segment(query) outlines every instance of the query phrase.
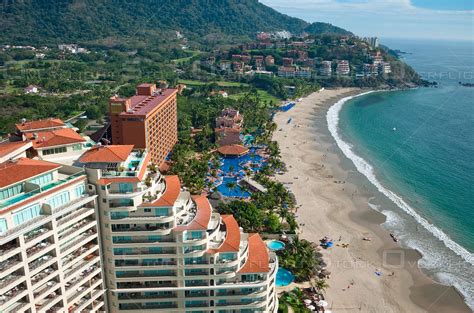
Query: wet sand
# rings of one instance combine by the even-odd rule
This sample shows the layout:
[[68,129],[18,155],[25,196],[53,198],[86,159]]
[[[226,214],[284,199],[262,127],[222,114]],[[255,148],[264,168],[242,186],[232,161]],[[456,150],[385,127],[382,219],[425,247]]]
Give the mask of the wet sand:
[[[361,89],[344,89],[325,90],[310,95],[287,112],[279,112],[274,118],[278,126],[273,138],[279,143],[283,162],[286,163],[288,171],[276,177],[294,192],[299,207],[296,212],[301,231],[301,237],[317,243],[324,235],[334,239],[335,247],[321,251],[332,275],[328,281],[330,287],[326,292],[326,297],[329,303],[328,309],[339,312],[472,312],[454,288],[438,284],[423,274],[416,264],[421,255],[415,250],[401,248],[380,225],[385,221],[385,216],[369,207],[368,202],[377,192],[365,177],[357,172],[353,164],[343,156],[327,129],[326,114],[329,107],[343,97],[361,93]],[[370,237],[372,241],[363,241],[362,237]],[[341,244],[350,244],[346,249]],[[376,272],[382,273],[377,277]]]

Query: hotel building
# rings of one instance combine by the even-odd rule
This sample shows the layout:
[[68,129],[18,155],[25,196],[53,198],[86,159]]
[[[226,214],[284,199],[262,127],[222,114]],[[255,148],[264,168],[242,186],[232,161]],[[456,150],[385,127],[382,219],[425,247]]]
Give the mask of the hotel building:
[[47,161],[70,165],[74,163],[85,150],[92,146],[92,141],[87,136],[83,136],[76,131],[77,129],[59,119],[50,119],[31,121],[24,120],[20,123],[16,125],[16,131],[10,135],[9,140],[14,143],[30,143],[30,147],[26,152],[26,156],[30,158],[36,158]]
[[97,312],[106,310],[99,247],[98,225],[96,219],[96,196],[86,194],[87,186],[86,174],[82,169],[40,160],[24,158],[25,145],[9,143],[0,145],[0,156],[9,156],[8,160],[0,164],[0,312]]
[[337,62],[337,64],[336,73],[340,75],[348,75],[350,72],[350,68],[349,61],[345,60],[341,60]]
[[121,98],[117,96],[112,97],[109,102],[109,110],[111,125],[111,133],[112,143],[116,145],[133,145],[137,148],[142,149],[147,149],[151,155],[151,159],[155,164],[160,165],[171,151],[178,139],[177,134],[177,89],[157,89],[156,84],[142,84],[136,87],[136,95],[130,98]]
[[151,162],[152,157],[143,150],[134,150],[133,146],[112,146],[98,146],[85,153],[80,160],[85,166],[89,181],[89,193],[98,195],[98,201],[103,249],[103,264],[110,312],[250,312],[277,312],[278,302],[275,290],[275,278],[278,266],[276,255],[269,251],[258,234],[245,234],[232,216],[216,214],[205,196],[192,196],[181,186],[178,176],[162,176]]

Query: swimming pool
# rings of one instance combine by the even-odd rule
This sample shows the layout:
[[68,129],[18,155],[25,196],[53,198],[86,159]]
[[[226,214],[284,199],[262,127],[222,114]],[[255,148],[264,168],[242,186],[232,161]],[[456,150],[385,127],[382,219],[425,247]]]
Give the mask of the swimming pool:
[[294,275],[289,271],[281,267],[279,267],[276,276],[276,285],[277,287],[281,287],[286,286],[290,284],[294,281]]
[[268,249],[269,248],[274,251],[279,250],[280,250],[284,249],[285,245],[286,244],[281,241],[275,240],[274,240],[267,242]]
[[217,189],[223,196],[228,197],[248,198],[252,195],[247,191],[243,190],[240,185],[239,185],[236,177],[223,177],[222,182],[218,187],[217,185]]

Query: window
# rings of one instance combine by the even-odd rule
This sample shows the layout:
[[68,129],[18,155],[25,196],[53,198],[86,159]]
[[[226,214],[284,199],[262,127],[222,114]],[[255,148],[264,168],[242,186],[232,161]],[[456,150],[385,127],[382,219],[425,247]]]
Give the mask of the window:
[[12,197],[22,192],[23,192],[23,184],[19,184],[0,191],[0,200],[7,199]]
[[151,209],[149,208],[145,208],[144,211],[146,213],[150,213],[151,211]]
[[46,202],[53,208],[53,209],[63,205],[69,202],[70,201],[70,197],[69,192],[65,191],[57,195],[51,199]]
[[41,208],[40,204],[36,204],[34,205],[26,208],[19,211],[13,213],[13,217],[14,225],[17,226],[30,220],[40,215],[40,212]]
[[67,148],[65,147],[60,147],[56,148],[46,149],[42,151],[42,155],[48,155],[61,153],[65,153],[67,150]]
[[82,145],[80,144],[76,144],[71,147],[73,147],[73,151],[77,151],[82,150]]
[[4,218],[0,219],[0,234],[2,234],[8,230],[7,222],[6,219],[2,219]]
[[111,219],[120,219],[124,218],[129,217],[129,212],[125,211],[120,212],[120,211],[118,212],[111,212],[110,215]]
[[80,186],[76,186],[75,191],[75,196],[77,197],[81,197],[85,192],[85,185],[78,185]]
[[166,208],[155,208],[155,216],[159,217],[162,216],[168,216],[168,209]]
[[127,183],[119,183],[119,192],[122,193],[129,193],[133,192],[133,184]]
[[31,183],[36,184],[42,186],[52,181],[53,179],[53,175],[52,173],[48,173],[48,174],[43,175],[35,178],[29,181]]

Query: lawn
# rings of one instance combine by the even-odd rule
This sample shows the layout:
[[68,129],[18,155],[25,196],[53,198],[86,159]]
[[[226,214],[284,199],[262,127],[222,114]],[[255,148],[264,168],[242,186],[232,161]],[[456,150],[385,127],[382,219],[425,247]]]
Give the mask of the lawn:
[[[263,101],[277,103],[281,102],[282,100],[270,94],[266,91],[261,89],[259,89],[257,90],[260,97]],[[240,92],[242,93],[238,93],[230,95],[229,94],[229,98],[236,100],[245,95],[246,95],[246,92]]]
[[180,63],[189,61],[192,58],[201,54],[203,52],[196,50],[183,50],[187,53],[191,53],[191,55],[187,57],[171,60],[171,62],[176,63]]
[[182,84],[184,84],[192,86],[202,86],[208,84],[215,83],[219,86],[224,87],[238,87],[242,86],[244,87],[248,87],[249,85],[245,83],[234,82],[224,81],[218,81],[206,82],[195,80],[179,80],[178,82]]

